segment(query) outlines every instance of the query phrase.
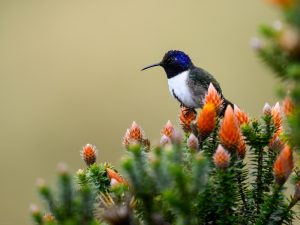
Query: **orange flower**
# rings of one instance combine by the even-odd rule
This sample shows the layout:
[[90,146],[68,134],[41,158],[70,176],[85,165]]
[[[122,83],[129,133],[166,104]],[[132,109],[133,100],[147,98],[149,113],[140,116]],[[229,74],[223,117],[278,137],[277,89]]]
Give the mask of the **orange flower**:
[[294,108],[294,105],[290,97],[288,96],[283,100],[282,104],[283,108],[283,113],[284,111],[285,115],[290,115],[292,112]]
[[199,131],[202,136],[206,137],[212,132],[215,127],[216,119],[216,108],[214,104],[212,103],[206,103],[203,107],[203,108],[197,120],[197,126]]
[[293,155],[291,150],[289,146],[287,145],[285,145],[285,146],[280,153],[277,158],[274,164],[273,169],[274,174],[276,182],[281,185],[286,181],[292,171],[294,166],[293,161]]
[[229,166],[230,160],[230,154],[224,149],[222,145],[219,144],[216,151],[213,156],[214,163],[216,167],[221,169],[225,169]]
[[118,184],[124,184],[128,185],[128,182],[118,173],[114,170],[110,168],[106,168],[106,171],[111,183],[111,186],[114,186]]
[[127,149],[129,145],[135,143],[135,142],[140,143],[142,143],[144,139],[144,133],[143,131],[138,124],[134,121],[129,129],[128,128],[123,138],[123,144]]
[[167,137],[172,138],[172,137],[174,133],[174,127],[169,119],[166,124],[163,128],[161,132],[162,135],[166,135]]
[[282,128],[282,120],[281,109],[279,103],[277,102],[273,108],[272,106],[271,113],[275,127],[276,131],[281,130]]
[[97,154],[96,146],[90,144],[86,144],[82,149],[80,154],[81,154],[82,159],[84,160],[87,165],[88,166],[89,166],[95,163],[96,162],[96,158]]
[[240,110],[238,106],[234,105],[234,113],[240,125],[244,124],[248,124],[249,122],[249,118],[247,114],[241,110]]
[[180,116],[180,123],[182,127],[185,132],[190,132],[191,130],[191,126],[190,128],[192,121],[194,121],[195,120],[197,115],[194,110],[183,106],[181,107]]
[[240,129],[236,118],[233,111],[232,107],[229,105],[226,109],[224,117],[222,121],[219,133],[220,140],[223,145],[226,149],[232,150],[236,150],[238,147],[241,138]]
[[296,0],[266,0],[270,3],[284,7],[290,7],[294,5],[295,1]]
[[214,105],[216,109],[216,111],[218,111],[220,110],[223,103],[223,100],[221,96],[217,91],[211,82],[208,88],[208,91],[205,97],[204,101],[204,105],[210,103],[214,104]]

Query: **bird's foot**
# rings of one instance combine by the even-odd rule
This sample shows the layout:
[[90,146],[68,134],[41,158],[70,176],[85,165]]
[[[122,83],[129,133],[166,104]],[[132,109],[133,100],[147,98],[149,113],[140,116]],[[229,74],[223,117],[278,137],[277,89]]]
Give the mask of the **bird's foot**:
[[186,116],[187,116],[192,113],[195,114],[197,114],[196,110],[193,108],[188,107],[184,105],[183,105],[181,102],[180,107],[182,111],[185,115]]

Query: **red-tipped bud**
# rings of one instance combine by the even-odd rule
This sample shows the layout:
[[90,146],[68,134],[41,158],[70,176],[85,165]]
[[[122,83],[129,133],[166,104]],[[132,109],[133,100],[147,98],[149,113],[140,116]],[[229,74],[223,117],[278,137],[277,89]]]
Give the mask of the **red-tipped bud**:
[[233,112],[233,110],[231,106],[227,106],[224,117],[222,121],[219,133],[220,140],[223,146],[227,149],[231,150],[235,150],[237,149],[241,139],[240,129],[236,118]]
[[217,149],[213,156],[214,163],[216,167],[221,169],[225,169],[229,166],[230,162],[230,156],[229,152],[228,152],[224,149],[222,145],[218,145]]
[[240,125],[244,124],[248,124],[249,122],[249,118],[247,114],[241,110],[240,109],[238,106],[234,105],[234,113]]
[[196,137],[192,132],[187,140],[187,144],[188,148],[192,150],[193,151],[198,151],[199,149],[199,142],[197,137]]
[[271,115],[272,107],[267,103],[266,102],[263,108],[263,114],[267,116],[267,115]]
[[170,138],[171,137],[165,136],[167,135],[162,135],[162,136],[160,140],[160,146],[163,146],[171,144],[172,142]]
[[82,158],[86,164],[88,166],[89,166],[95,163],[96,162],[97,152],[96,146],[90,144],[86,144],[82,149],[80,153]]
[[167,137],[172,138],[172,137],[174,133],[174,127],[170,120],[168,120],[166,124],[163,128],[161,132],[162,135],[166,135]]
[[195,120],[197,115],[195,111],[194,110],[183,106],[182,108],[181,106],[180,117],[179,115],[180,121],[180,125],[181,123],[182,129],[186,132],[190,132],[191,130],[191,122]]
[[203,107],[202,111],[201,112],[198,117],[197,122],[197,126],[200,133],[203,137],[207,137],[213,130],[215,127],[217,114],[216,113],[216,108],[214,104],[212,103],[206,103]]
[[140,126],[134,121],[129,129],[128,128],[123,138],[123,144],[126,148],[130,147],[128,146],[135,143],[143,143],[144,135],[144,133]]
[[118,184],[123,184],[127,185],[128,184],[126,180],[118,173],[112,169],[108,168],[106,168],[106,171],[111,182],[111,186],[114,186]]
[[277,102],[274,107],[272,107],[271,113],[272,117],[275,127],[276,131],[282,129],[282,115],[280,106],[278,102]]
[[273,169],[274,174],[276,182],[280,185],[284,184],[287,179],[291,173],[293,169],[294,165],[293,160],[293,154],[289,146],[287,144],[282,150],[278,156],[274,164]]
[[289,115],[293,112],[294,108],[294,105],[290,97],[288,95],[283,101],[282,103],[283,111],[286,114],[284,115]]
[[221,96],[217,91],[211,82],[208,88],[208,91],[205,97],[204,101],[204,105],[210,103],[214,104],[216,111],[218,111],[220,110],[223,103],[223,100]]

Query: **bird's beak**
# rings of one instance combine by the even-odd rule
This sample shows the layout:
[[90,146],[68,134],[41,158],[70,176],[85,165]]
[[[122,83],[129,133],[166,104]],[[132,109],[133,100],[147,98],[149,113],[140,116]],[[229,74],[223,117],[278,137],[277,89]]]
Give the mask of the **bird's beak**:
[[155,64],[154,64],[147,66],[142,69],[141,70],[141,71],[154,67],[163,65],[161,63],[157,63]]

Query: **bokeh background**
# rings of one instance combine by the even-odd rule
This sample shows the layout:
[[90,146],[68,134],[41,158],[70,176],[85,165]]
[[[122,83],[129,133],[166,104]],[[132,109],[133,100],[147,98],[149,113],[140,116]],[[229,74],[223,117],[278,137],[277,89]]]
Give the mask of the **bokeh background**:
[[123,134],[134,119],[145,129],[147,137],[154,142],[158,140],[161,127],[170,119],[174,124],[178,125],[178,103],[170,97],[164,72],[161,68],[140,72],[142,67],[159,61],[168,49],[178,49],[186,51],[197,65],[209,70],[221,83],[225,96],[253,116],[258,116],[265,102],[276,103],[275,93],[276,81],[255,55],[249,45],[250,37],[257,34],[257,26],[262,23],[272,23],[278,16],[277,11],[261,0],[235,0],[185,1],[163,0],[142,1],[138,0],[120,1],[106,1],[102,0],[78,1],[72,0],[34,1],[0,0],[0,7],[0,183],[0,225],[31,224],[28,211],[28,207],[31,202],[39,202],[35,189],[35,179],[41,176],[54,185],[56,165],[60,162],[66,162],[72,172],[84,166],[79,157],[79,151],[84,144],[89,143],[95,144],[99,150],[99,161],[109,161],[117,166],[124,151],[121,144]]

